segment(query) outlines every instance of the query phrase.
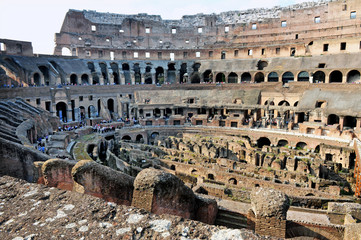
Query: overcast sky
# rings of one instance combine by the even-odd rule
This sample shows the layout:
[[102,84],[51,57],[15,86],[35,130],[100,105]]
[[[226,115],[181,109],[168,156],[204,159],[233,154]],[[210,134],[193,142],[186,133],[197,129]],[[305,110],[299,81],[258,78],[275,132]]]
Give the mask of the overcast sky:
[[284,6],[306,1],[300,0],[213,0],[129,0],[59,0],[55,1],[51,0],[0,0],[0,6],[1,10],[0,17],[0,38],[28,41],[32,42],[35,53],[52,54],[54,47],[54,34],[59,32],[66,13],[68,9],[89,10],[95,10],[99,12],[108,12],[124,14],[131,14],[144,13],[160,15],[164,19],[179,19],[184,15],[190,15],[200,13],[210,14],[233,10],[243,10],[251,8],[259,8],[263,7],[268,8],[279,5]]

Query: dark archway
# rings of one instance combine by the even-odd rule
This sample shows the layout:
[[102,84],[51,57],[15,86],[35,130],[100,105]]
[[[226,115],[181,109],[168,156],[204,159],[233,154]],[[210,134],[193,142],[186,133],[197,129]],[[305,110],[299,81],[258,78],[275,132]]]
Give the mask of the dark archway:
[[128,135],[126,135],[122,137],[122,141],[125,141],[130,142],[131,141],[131,137]]
[[298,74],[298,78],[297,81],[302,82],[309,82],[309,73],[305,71],[303,71]]
[[199,73],[195,72],[197,73],[193,73],[191,79],[191,83],[194,84],[200,83],[201,81]]
[[101,73],[103,77],[104,83],[105,85],[109,84],[108,73],[107,67],[106,63],[99,63],[100,69],[101,69]]
[[131,83],[131,81],[130,68],[128,63],[123,63],[122,66],[123,73],[124,75],[125,83],[126,85],[130,85]]
[[296,149],[305,149],[307,146],[308,145],[304,142],[298,142],[296,145]]
[[237,185],[237,180],[234,178],[230,178],[228,181],[228,183],[233,185]]
[[291,72],[285,72],[282,76],[282,83],[284,84],[289,82],[293,82],[294,80],[294,74]]
[[260,70],[264,70],[264,67],[265,69],[268,65],[268,62],[260,60],[259,60],[257,64],[257,69]]
[[265,78],[263,73],[262,72],[258,72],[257,74],[256,72],[255,78],[255,82],[258,83],[264,82],[264,80]]
[[232,72],[228,75],[228,83],[238,83],[238,75],[236,73]]
[[336,70],[332,72],[331,73],[329,78],[329,82],[332,83],[340,83],[342,82],[342,78],[343,76],[341,72],[337,70]]
[[139,134],[136,136],[136,142],[139,143],[144,143],[144,140],[143,135]]
[[219,83],[225,83],[226,81],[225,75],[222,73],[218,73],[216,76],[216,82]]
[[152,68],[151,66],[146,66],[145,71],[145,77],[144,75],[145,79],[145,84],[152,84],[153,82],[152,76],[151,72]]
[[279,102],[278,106],[290,106],[289,102],[285,100],[283,100]]
[[135,63],[133,68],[134,70],[134,74],[135,84],[141,84],[141,76],[140,65],[137,63]]
[[160,84],[160,85],[164,83],[164,69],[161,67],[157,67],[156,70],[156,74],[155,76],[156,80],[156,84]]
[[179,78],[180,83],[185,83],[186,81],[187,80],[183,78],[188,75],[187,72],[187,63],[183,63],[181,64],[180,73],[180,80]]
[[344,119],[343,127],[345,130],[348,129],[354,129],[356,127],[357,123],[356,117],[350,116],[345,116]]
[[110,63],[111,68],[113,73],[112,72],[113,76],[114,84],[120,85],[118,84],[120,84],[119,73],[119,67],[117,63],[113,62],[114,63]]
[[281,140],[279,140],[277,146],[280,147],[284,147],[288,145],[288,141],[283,139]]
[[111,113],[114,112],[114,101],[111,97],[109,100],[108,98],[107,105],[108,109]]
[[89,78],[88,74],[83,74],[81,77],[81,82],[84,86],[85,85],[89,84]]
[[206,70],[203,74],[203,81],[207,83],[211,82],[213,81],[212,77],[213,78],[212,74],[212,70],[208,70],[210,69]]
[[50,84],[50,78],[49,71],[48,67],[44,66],[40,66],[38,67],[39,69],[42,73],[44,77],[44,79],[45,85],[49,86]]
[[78,76],[75,74],[71,74],[70,79],[70,83],[73,85],[77,85],[78,83]]
[[83,121],[86,117],[86,111],[84,106],[80,106],[79,108],[80,114],[80,120]]
[[63,102],[58,102],[56,105],[56,109],[57,115],[61,121],[66,122],[67,122],[67,104]]
[[41,78],[39,73],[34,73],[33,77],[34,79],[34,83],[36,86],[40,86],[41,84]]
[[347,75],[347,83],[351,83],[360,82],[360,72],[356,70],[354,70],[350,71]]
[[176,74],[175,63],[170,63],[168,64],[167,79],[167,83],[168,83],[172,84],[176,82]]
[[257,142],[257,146],[258,148],[262,148],[264,146],[269,146],[271,145],[271,141],[266,137],[262,137],[258,139]]
[[322,71],[318,71],[314,73],[313,76],[313,83],[325,83],[325,73]]
[[241,77],[241,82],[250,82],[251,80],[251,74],[247,72],[246,72],[242,74]]
[[327,122],[328,125],[339,124],[339,118],[338,116],[334,114],[330,114],[328,117]]
[[96,108],[92,105],[91,104],[88,108],[88,118],[93,118],[97,116]]
[[277,82],[279,81],[279,77],[277,73],[276,72],[272,72],[268,74],[268,82]]

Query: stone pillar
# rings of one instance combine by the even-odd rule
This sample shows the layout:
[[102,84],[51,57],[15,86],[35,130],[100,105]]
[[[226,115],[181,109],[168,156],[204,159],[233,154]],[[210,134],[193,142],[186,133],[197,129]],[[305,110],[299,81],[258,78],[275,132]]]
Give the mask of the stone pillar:
[[124,72],[123,71],[119,71],[119,75],[120,83],[121,85],[125,85],[125,79]]
[[155,80],[156,73],[154,69],[151,70],[152,84],[155,84],[156,82],[156,78]]
[[67,122],[72,122],[73,121],[72,116],[72,110],[70,106],[70,109],[69,108],[70,105],[71,107],[71,104],[68,104],[67,115]]
[[145,68],[140,68],[141,80],[141,84],[144,84],[145,82]]
[[135,83],[135,72],[132,70],[130,70],[131,82],[132,85],[136,84]]
[[360,124],[361,126],[361,119],[359,118],[357,118],[356,129],[356,131],[360,131],[360,126],[361,128]]
[[100,85],[104,85],[104,78],[102,74],[101,77],[99,79],[99,83]]
[[343,74],[342,79],[342,83],[347,83],[347,74]]
[[262,235],[266,235],[279,238],[286,238],[286,230],[287,222],[286,218],[290,203],[289,199],[286,195],[279,191],[273,189],[255,188],[251,194],[251,207],[255,216],[254,220],[255,228],[255,233]]
[[109,81],[109,84],[112,85],[114,84],[114,76],[113,72],[108,74],[110,75]]
[[325,83],[329,83],[329,74],[325,74]]
[[168,70],[164,70],[164,84],[167,83],[168,74]]
[[340,117],[339,119],[341,120],[339,120],[340,130],[343,131],[344,121],[344,117]]

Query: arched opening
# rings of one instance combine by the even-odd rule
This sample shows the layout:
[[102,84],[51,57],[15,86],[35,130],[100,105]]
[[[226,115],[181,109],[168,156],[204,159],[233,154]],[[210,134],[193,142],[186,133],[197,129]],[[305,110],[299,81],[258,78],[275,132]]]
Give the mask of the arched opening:
[[40,86],[41,84],[41,78],[39,73],[34,73],[33,77],[34,79],[34,83],[36,86]]
[[347,75],[347,83],[351,83],[360,82],[360,72],[356,70],[354,70],[350,71]]
[[72,56],[72,53],[70,49],[66,47],[63,47],[62,50],[62,56]]
[[141,74],[140,67],[138,63],[135,63],[133,68],[134,70],[134,74],[135,84],[141,84]]
[[60,102],[56,104],[56,109],[57,115],[61,121],[66,122],[67,122],[67,104],[63,102]]
[[157,118],[159,118],[161,115],[161,110],[159,108],[155,108],[153,111],[153,116]]
[[296,101],[293,106],[296,107],[297,107],[299,102],[297,101]]
[[216,76],[216,82],[219,83],[225,83],[226,82],[225,75],[222,73],[218,73]]
[[70,83],[73,85],[77,85],[78,83],[78,78],[76,74],[71,74],[70,79]]
[[136,136],[136,142],[139,143],[144,143],[144,140],[143,135],[139,134]]
[[228,183],[233,185],[237,185],[237,180],[234,178],[230,178],[228,181]]
[[265,69],[268,65],[268,62],[260,60],[259,60],[257,64],[257,69],[260,70],[264,70],[264,67]]
[[196,176],[198,176],[198,171],[196,169],[192,169],[191,171],[191,175]]
[[97,112],[95,107],[92,105],[91,104],[88,108],[88,118],[95,118],[97,116]]
[[278,74],[276,72],[272,72],[268,74],[268,82],[278,82],[279,80]]
[[201,65],[200,63],[194,63],[192,66],[194,72],[198,72]]
[[80,117],[80,121],[84,121],[86,117],[85,107],[81,106],[79,107]]
[[176,166],[175,165],[171,165],[170,169],[174,171],[176,170]]
[[288,145],[288,141],[286,140],[279,140],[277,146],[280,147],[284,147]]
[[255,82],[258,83],[264,82],[264,74],[262,72],[258,72],[257,74],[256,72],[255,78]]
[[123,63],[122,66],[123,73],[124,75],[125,83],[126,85],[130,85],[131,84],[131,80],[130,69],[129,64],[125,63]]
[[97,116],[101,115],[100,114],[101,106],[101,101],[102,100],[98,99],[97,104],[97,110],[98,108]]
[[341,83],[342,81],[342,76],[343,76],[341,72],[337,70],[336,70],[332,72],[331,73],[329,78],[329,82],[332,83]]
[[186,77],[188,76],[187,71],[187,65],[186,63],[182,63],[181,65],[180,72],[180,80],[179,78],[180,83],[184,83],[188,81],[187,80]]
[[215,179],[213,173],[212,175],[211,173],[207,175],[207,178],[210,180],[214,180]]
[[251,80],[251,74],[247,72],[246,72],[242,74],[241,77],[241,82],[250,82]]
[[175,84],[176,78],[176,74],[175,63],[170,63],[168,64],[167,79],[167,83],[173,84],[174,82]]
[[45,85],[49,86],[50,84],[50,80],[49,71],[48,67],[44,66],[40,66],[38,67],[39,69],[42,73],[44,77],[44,79]]
[[271,145],[271,141],[266,137],[262,137],[258,139],[257,142],[257,146],[258,148],[262,148],[264,146],[269,146]]
[[114,100],[110,98],[109,100],[108,98],[107,105],[108,109],[110,112],[111,113],[115,112],[114,111]]
[[228,83],[238,83],[238,75],[236,73],[232,72],[228,75]]
[[201,80],[200,77],[199,73],[195,72],[197,73],[193,73],[191,79],[191,83],[194,84],[200,83]]
[[172,114],[172,110],[170,108],[166,108],[164,114],[165,116],[169,118]]
[[159,134],[158,132],[155,132],[151,133],[151,134],[149,138],[149,144],[154,145],[155,143],[156,138],[158,138]]
[[128,135],[126,135],[122,137],[122,141],[130,142],[131,141],[131,137]]
[[282,82],[283,84],[294,81],[294,76],[292,72],[285,72],[282,76]]
[[339,118],[338,116],[334,114],[330,114],[328,117],[327,122],[328,125],[339,124]]
[[156,84],[160,84],[160,85],[164,83],[164,69],[161,67],[157,67],[156,70],[156,74],[155,76],[156,80]]
[[109,84],[108,74],[107,65],[104,63],[99,63],[99,64],[101,71],[102,76],[104,81],[104,84],[107,85]]
[[302,150],[306,148],[307,146],[308,145],[304,142],[298,142],[296,145],[296,149]]
[[113,73],[113,78],[114,84],[120,85],[118,84],[120,84],[119,73],[119,68],[118,64],[113,62],[114,63],[110,63],[111,68]]
[[325,83],[325,73],[322,71],[318,71],[314,73],[313,76],[313,83]]
[[309,73],[305,71],[303,71],[299,73],[298,76],[298,80],[296,81],[303,82],[301,81],[305,82],[309,82]]
[[350,129],[354,129],[356,127],[357,121],[355,117],[351,116],[345,116],[344,118],[343,129],[345,130]]
[[151,66],[146,66],[145,77],[144,75],[145,79],[145,84],[152,84],[153,82],[152,78],[151,69],[152,69]]
[[203,74],[203,80],[205,83],[209,83],[213,81],[212,70],[206,70]]
[[282,101],[280,101],[278,105],[279,106],[289,106],[291,105],[287,102],[289,101],[284,100]]
[[89,84],[89,78],[88,74],[83,74],[81,77],[81,81],[83,85],[85,85]]

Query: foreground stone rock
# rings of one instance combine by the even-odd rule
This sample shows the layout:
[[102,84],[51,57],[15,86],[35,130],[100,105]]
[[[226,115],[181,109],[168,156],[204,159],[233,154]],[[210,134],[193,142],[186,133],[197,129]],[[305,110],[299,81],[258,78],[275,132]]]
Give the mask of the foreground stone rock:
[[174,216],[166,215],[158,216],[139,209],[107,202],[99,198],[74,192],[61,190],[31,183],[4,175],[0,180],[0,238],[5,240],[12,239],[94,239],[257,239],[272,239],[274,238],[261,237],[251,231],[244,229],[237,230],[214,226]]

